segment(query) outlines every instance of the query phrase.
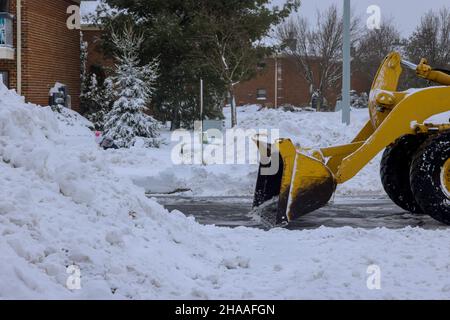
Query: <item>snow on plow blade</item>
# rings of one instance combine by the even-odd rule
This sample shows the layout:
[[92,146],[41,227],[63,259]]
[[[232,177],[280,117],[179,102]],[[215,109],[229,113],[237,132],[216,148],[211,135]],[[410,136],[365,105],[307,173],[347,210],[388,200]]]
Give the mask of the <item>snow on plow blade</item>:
[[287,139],[279,140],[274,145],[256,139],[260,154],[261,161],[253,205],[263,224],[268,227],[282,226],[306,214],[314,211],[324,206],[329,201],[335,190],[336,183],[332,173],[324,163],[297,150],[291,141]]

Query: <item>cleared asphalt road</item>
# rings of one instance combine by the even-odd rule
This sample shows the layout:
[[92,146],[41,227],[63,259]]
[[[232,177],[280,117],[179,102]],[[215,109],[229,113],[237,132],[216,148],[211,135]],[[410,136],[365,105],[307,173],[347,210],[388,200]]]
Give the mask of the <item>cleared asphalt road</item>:
[[[367,229],[381,227],[391,228],[418,227],[429,229],[448,228],[427,216],[416,216],[405,212],[394,204],[387,198],[360,197],[354,198],[337,198],[327,206],[290,224],[287,228],[292,230],[313,229],[323,226],[330,227],[342,227],[346,226],[363,228]],[[248,198],[187,198],[172,196],[152,196],[170,211],[178,210],[189,216],[194,216],[199,223],[231,227],[245,226],[252,227],[261,227],[249,213],[252,208],[252,199]]]

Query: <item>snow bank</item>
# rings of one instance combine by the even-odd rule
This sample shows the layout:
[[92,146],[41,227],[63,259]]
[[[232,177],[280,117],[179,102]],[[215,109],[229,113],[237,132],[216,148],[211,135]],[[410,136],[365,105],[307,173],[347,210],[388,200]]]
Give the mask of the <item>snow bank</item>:
[[[176,211],[170,213],[144,195],[144,190],[116,174],[109,163],[113,159],[123,164],[132,160],[118,160],[125,154],[104,152],[95,145],[93,135],[85,126],[90,124],[68,110],[69,119],[55,114],[49,109],[23,103],[22,99],[0,87],[0,299],[26,298],[31,299],[193,299],[285,299],[416,298],[450,298],[450,259],[447,248],[450,238],[450,230],[427,231],[420,229],[388,230],[384,229],[364,230],[347,228],[337,229],[322,228],[310,231],[273,230],[269,232],[245,228],[231,229],[200,225]],[[368,290],[367,285],[367,267],[376,264],[381,269],[381,290]],[[68,279],[67,266],[77,265],[81,273],[81,290],[69,290],[66,285]]]
[[[83,122],[67,119],[55,114],[48,108],[39,108],[30,104],[24,104],[22,99],[0,85],[0,226],[0,298],[156,298],[162,296],[189,296],[185,289],[194,284],[192,279],[189,285],[190,274],[199,273],[206,261],[199,260],[193,253],[205,250],[214,251],[214,244],[206,244],[198,231],[201,227],[180,213],[169,213],[156,203],[146,198],[142,189],[137,188],[130,180],[118,177],[110,170],[104,155],[95,144],[92,135]],[[82,269],[83,290],[70,291],[65,287],[68,276],[65,268],[70,265],[77,265]]]

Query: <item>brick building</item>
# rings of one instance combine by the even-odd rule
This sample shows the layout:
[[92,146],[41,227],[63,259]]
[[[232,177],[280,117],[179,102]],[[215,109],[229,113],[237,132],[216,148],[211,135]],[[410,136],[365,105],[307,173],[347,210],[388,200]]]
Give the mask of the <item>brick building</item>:
[[[290,56],[280,56],[266,59],[264,66],[256,77],[249,81],[241,83],[236,86],[236,101],[238,105],[253,104],[260,104],[269,107],[278,107],[284,105],[304,106],[309,104],[311,99],[310,87],[305,79],[299,66],[294,57]],[[371,83],[360,75],[354,74],[352,78],[352,89],[358,92],[366,92],[370,89]],[[341,85],[339,84],[334,88],[325,92],[325,96],[330,106],[335,106],[337,98],[341,91]]]
[[79,110],[80,80],[80,30],[70,30],[67,26],[67,20],[69,16],[66,11],[70,5],[80,5],[80,0],[0,0],[0,73],[3,77],[3,82],[10,88],[15,89],[30,102],[46,106],[49,102],[49,90],[57,81],[66,85],[72,98],[72,106],[75,110]]

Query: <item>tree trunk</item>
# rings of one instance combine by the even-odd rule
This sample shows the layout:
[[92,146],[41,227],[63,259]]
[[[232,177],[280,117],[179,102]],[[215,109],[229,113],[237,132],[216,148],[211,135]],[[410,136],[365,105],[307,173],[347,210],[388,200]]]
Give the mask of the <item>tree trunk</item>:
[[319,113],[320,112],[322,108],[322,103],[320,95],[317,97],[316,109]]
[[174,130],[180,129],[181,125],[181,120],[177,111],[176,110],[173,114],[171,124],[171,131],[176,131]]
[[231,126],[233,129],[236,125],[237,127],[237,115],[235,97],[234,90],[233,86],[230,86],[229,90],[229,94],[231,110]]
[[323,95],[322,91],[318,91],[317,102],[317,110],[318,112],[322,111],[323,105]]

